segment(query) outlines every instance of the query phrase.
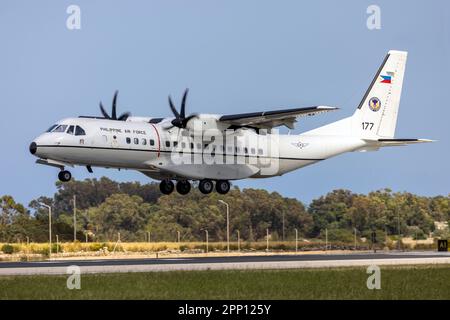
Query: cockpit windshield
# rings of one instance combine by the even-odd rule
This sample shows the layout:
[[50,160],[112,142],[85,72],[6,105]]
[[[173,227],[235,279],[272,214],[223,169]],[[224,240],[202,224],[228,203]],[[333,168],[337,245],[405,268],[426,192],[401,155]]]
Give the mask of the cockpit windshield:
[[56,124],[52,126],[45,132],[62,133],[66,133],[72,135],[81,136],[86,135],[86,133],[84,129],[78,125],[60,125]]
[[47,133],[50,132],[58,126],[59,125],[55,124],[53,125],[46,131]]
[[67,125],[59,125],[51,132],[65,132],[67,128]]

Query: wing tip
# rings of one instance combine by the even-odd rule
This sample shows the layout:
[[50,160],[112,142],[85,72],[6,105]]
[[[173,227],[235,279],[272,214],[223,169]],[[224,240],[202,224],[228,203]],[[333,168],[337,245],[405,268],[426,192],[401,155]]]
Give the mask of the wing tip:
[[338,107],[321,105],[322,106],[317,106],[318,109],[327,110],[339,110],[340,108]]

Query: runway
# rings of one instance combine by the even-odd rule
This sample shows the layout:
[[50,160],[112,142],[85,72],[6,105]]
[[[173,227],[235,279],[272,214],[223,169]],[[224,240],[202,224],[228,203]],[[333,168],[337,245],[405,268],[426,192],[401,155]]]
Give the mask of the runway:
[[450,252],[391,252],[385,253],[317,254],[280,255],[245,255],[225,257],[204,257],[170,258],[110,259],[84,260],[62,260],[31,262],[0,262],[0,275],[25,275],[48,274],[66,274],[69,266],[79,266],[81,273],[106,273],[129,272],[171,271],[180,270],[215,270],[238,269],[280,269],[340,267],[378,265],[401,265],[434,264],[450,264]]

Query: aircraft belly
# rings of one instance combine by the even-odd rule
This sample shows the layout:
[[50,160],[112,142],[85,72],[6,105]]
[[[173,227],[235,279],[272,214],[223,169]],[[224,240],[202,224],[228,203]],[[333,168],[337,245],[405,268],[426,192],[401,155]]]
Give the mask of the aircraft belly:
[[228,180],[234,180],[247,178],[256,174],[260,170],[256,166],[244,164],[213,164],[209,165],[203,164],[181,164],[177,165],[172,165],[161,167],[162,170],[167,171],[179,176],[191,179],[201,179]]
[[254,178],[265,178],[277,176],[280,176],[284,174],[292,171],[318,162],[317,160],[307,160],[287,159],[279,159],[278,169],[270,171],[268,171],[262,170],[253,176],[251,177]]

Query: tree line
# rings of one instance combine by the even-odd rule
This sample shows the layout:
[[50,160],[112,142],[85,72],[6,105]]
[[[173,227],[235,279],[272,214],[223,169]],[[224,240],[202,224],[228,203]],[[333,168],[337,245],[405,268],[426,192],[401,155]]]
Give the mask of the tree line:
[[169,196],[162,196],[157,183],[142,184],[138,182],[119,183],[103,177],[99,179],[74,180],[67,183],[56,182],[57,191],[52,198],[43,196],[33,200],[26,207],[7,195],[1,196],[0,219],[0,242],[32,241],[39,242],[48,241],[48,211],[39,202],[52,206],[52,232],[62,241],[73,241],[73,196],[76,195],[77,239],[83,242],[87,234],[88,241],[115,241],[119,232],[123,241],[145,241],[150,236],[152,241],[176,241],[178,232],[182,241],[203,241],[207,230],[211,241],[222,241],[226,239],[226,207],[218,200],[222,200],[230,205],[230,229],[234,240],[238,230],[243,241],[264,240],[268,229],[273,240],[292,240],[296,229],[302,238],[324,238],[325,228],[330,241],[352,241],[355,232],[360,236],[367,236],[374,230],[380,235],[401,235],[422,238],[435,231],[435,221],[448,222],[450,218],[450,195],[444,196],[426,197],[404,192],[395,192],[385,189],[363,194],[354,193],[348,190],[338,189],[311,201],[306,207],[300,200],[284,197],[278,193],[259,189],[240,189],[236,186],[226,195],[212,194],[205,196],[195,186],[192,192],[184,196],[173,194]]

